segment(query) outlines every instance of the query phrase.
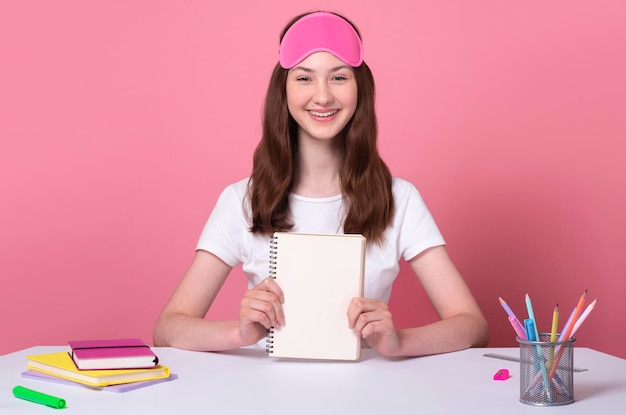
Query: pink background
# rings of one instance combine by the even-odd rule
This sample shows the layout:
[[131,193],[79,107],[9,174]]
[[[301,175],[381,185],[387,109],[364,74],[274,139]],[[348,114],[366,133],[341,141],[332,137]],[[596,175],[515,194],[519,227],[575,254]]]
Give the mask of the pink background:
[[[357,23],[364,35],[366,58],[377,80],[381,150],[394,174],[411,180],[419,187],[447,240],[450,251],[490,321],[492,346],[514,346],[514,334],[497,299],[502,295],[521,318],[525,316],[524,293],[532,296],[540,331],[549,330],[551,309],[559,302],[564,321],[585,288],[598,305],[578,334],[577,344],[626,358],[626,301],[626,172],[624,168],[626,128],[626,3],[620,0],[507,2],[503,1],[265,1],[261,2],[24,0],[0,2],[0,336],[0,354],[39,344],[62,344],[75,339],[136,336],[150,342],[154,320],[192,258],[197,237],[222,187],[250,173],[252,152],[259,138],[261,105],[271,70],[276,61],[279,30],[294,15],[317,7],[343,12]],[[398,327],[429,322],[436,317],[416,281],[404,266],[391,302]],[[216,317],[236,318],[244,280],[237,268],[209,314]]]

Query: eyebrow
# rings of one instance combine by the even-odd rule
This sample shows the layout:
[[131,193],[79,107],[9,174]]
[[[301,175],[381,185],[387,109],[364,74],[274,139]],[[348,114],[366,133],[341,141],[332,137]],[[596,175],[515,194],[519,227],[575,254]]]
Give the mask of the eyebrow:
[[[348,65],[342,65],[335,67],[331,68],[329,72],[336,72],[345,69],[352,69],[352,67]],[[312,69],[305,67],[301,66],[297,66],[291,69],[294,70],[299,70],[303,71],[307,73],[315,73],[316,71]]]

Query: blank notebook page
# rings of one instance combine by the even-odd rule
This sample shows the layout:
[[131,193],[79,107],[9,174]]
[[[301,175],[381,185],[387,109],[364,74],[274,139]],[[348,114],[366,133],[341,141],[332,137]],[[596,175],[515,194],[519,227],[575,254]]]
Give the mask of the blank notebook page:
[[268,351],[271,356],[281,357],[351,360],[357,360],[360,355],[360,340],[348,326],[347,309],[352,298],[362,296],[366,240],[362,235],[306,234],[276,232],[272,239],[272,276],[283,290],[285,301],[283,305],[286,324],[279,330],[270,330],[268,337]]

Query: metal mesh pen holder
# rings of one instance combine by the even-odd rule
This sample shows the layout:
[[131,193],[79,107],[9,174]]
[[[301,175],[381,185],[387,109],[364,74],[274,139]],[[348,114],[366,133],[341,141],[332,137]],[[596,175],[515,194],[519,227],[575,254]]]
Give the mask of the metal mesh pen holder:
[[539,337],[540,341],[528,341],[517,339],[520,345],[520,402],[530,405],[541,406],[555,406],[569,404],[574,402],[573,371],[573,356],[575,339],[564,341],[550,342],[550,333],[540,333]]

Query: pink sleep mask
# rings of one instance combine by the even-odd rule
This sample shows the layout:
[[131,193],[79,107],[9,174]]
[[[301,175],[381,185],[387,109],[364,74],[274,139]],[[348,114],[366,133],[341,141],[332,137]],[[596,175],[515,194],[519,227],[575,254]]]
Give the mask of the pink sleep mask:
[[287,30],[281,42],[279,56],[281,67],[288,69],[292,68],[313,53],[322,51],[330,53],[352,67],[359,67],[363,61],[363,48],[361,40],[353,26],[344,19],[332,13],[324,12],[317,12],[305,16],[298,20]]

